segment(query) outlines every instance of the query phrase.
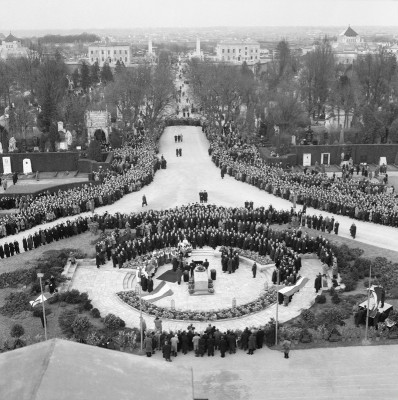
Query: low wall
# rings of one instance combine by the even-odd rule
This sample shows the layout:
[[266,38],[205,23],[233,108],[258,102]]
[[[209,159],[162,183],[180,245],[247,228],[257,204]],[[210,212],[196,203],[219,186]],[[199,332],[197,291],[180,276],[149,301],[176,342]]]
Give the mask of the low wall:
[[322,153],[330,153],[330,164],[341,164],[341,154],[351,154],[354,164],[362,163],[363,162],[371,164],[378,164],[380,157],[387,157],[387,164],[394,164],[396,161],[398,153],[398,144],[340,144],[338,145],[319,145],[297,146],[292,147],[292,152],[295,153],[295,165],[303,165],[303,154],[311,154],[311,165],[315,165],[315,162],[322,163],[321,156]]
[[80,187],[91,184],[94,185],[99,185],[102,183],[98,181],[92,181],[86,180],[88,181],[73,182],[65,184],[61,184],[39,189],[35,189],[34,185],[30,185],[31,191],[26,191],[22,193],[0,193],[0,197],[18,197],[23,195],[27,195],[27,194],[35,196],[43,192],[47,192],[54,193],[59,191],[57,190],[66,191],[73,188]]
[[3,173],[3,164],[2,157],[10,157],[11,161],[11,166],[12,172],[23,172],[23,159],[31,159],[32,172],[41,171],[39,172],[74,171],[78,170],[78,166],[79,152],[38,152],[36,153],[8,153],[1,156],[0,165],[0,173]]

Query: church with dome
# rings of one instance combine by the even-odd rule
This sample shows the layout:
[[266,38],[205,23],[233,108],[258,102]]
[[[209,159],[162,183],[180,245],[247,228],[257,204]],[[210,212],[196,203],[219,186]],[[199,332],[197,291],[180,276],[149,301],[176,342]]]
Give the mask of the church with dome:
[[358,55],[367,53],[368,49],[366,44],[358,33],[352,28],[348,26],[349,27],[339,34],[337,38],[337,41],[333,43],[333,48],[335,56],[338,62],[342,64],[351,64],[357,59]]

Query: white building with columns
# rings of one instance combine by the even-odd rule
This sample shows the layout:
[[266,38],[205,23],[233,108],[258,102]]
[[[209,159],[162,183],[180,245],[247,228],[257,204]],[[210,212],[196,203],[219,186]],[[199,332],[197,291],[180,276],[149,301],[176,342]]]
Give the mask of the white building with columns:
[[88,48],[88,57],[90,64],[95,64],[93,63],[98,62],[99,66],[102,67],[104,63],[108,63],[111,67],[115,67],[118,60],[121,64],[123,62],[126,66],[131,63],[131,53],[129,44],[107,43],[93,43]]
[[217,60],[224,62],[237,63],[242,64],[244,61],[248,64],[254,64],[260,61],[260,44],[257,42],[247,40],[249,41],[226,41],[218,43],[216,47]]

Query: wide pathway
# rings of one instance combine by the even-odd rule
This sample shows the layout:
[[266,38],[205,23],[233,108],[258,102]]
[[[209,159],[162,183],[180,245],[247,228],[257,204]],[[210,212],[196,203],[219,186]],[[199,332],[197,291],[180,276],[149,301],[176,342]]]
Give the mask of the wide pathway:
[[[136,270],[124,269],[113,269],[111,261],[97,270],[94,264],[78,266],[71,283],[70,289],[76,289],[82,292],[87,292],[94,307],[99,309],[102,316],[112,313],[123,319],[128,327],[139,327],[140,312],[120,300],[116,293],[125,290],[124,285],[129,275]],[[302,310],[310,308],[315,300],[315,291],[313,287],[314,278],[321,269],[319,260],[315,258],[303,258],[300,273],[310,279],[304,287],[294,295],[291,302],[287,307],[283,306],[278,306],[278,318],[279,322],[285,322],[298,316]],[[240,276],[219,276],[214,283],[216,293],[212,296],[206,296],[205,300],[213,300],[213,309],[224,308],[218,304],[217,291],[221,292],[220,296],[223,297],[223,286],[228,284],[229,278],[242,281],[242,291],[253,290],[259,290],[258,285],[267,281],[272,285],[269,272],[258,272],[256,280],[251,277],[251,271],[249,263],[241,263],[239,270]],[[256,327],[265,325],[270,319],[276,317],[276,303],[262,311],[237,319],[213,321],[220,330],[225,331],[229,329],[243,329],[247,327]],[[163,320],[163,329],[174,331],[187,328],[188,321]],[[190,296],[186,292],[186,297],[190,304],[191,309],[201,308],[194,305],[203,302],[203,296]],[[154,329],[154,317],[144,313],[143,316],[148,329]],[[197,331],[204,331],[209,322],[194,322]],[[177,283],[168,282],[166,287],[174,292],[181,291]],[[165,270],[172,268],[170,263],[158,270],[157,276],[161,275]],[[178,310],[184,299],[177,295],[175,305]],[[161,300],[163,307],[167,301],[170,308],[172,296],[168,297]],[[134,290],[136,284],[134,280],[130,285],[129,290]],[[155,278],[154,282],[157,286],[160,281]],[[241,298],[241,294],[237,293],[236,298]],[[186,283],[181,285],[186,287]]]
[[[132,212],[141,210],[141,200],[143,193],[147,197],[149,209],[165,209],[199,201],[199,191],[206,189],[209,195],[209,203],[225,206],[243,206],[244,202],[248,200],[254,202],[254,207],[263,206],[267,207],[271,204],[278,209],[290,209],[291,203],[248,184],[238,181],[227,175],[221,180],[220,171],[212,162],[208,154],[209,143],[199,127],[174,126],[166,129],[160,140],[160,154],[163,154],[167,161],[167,169],[158,171],[152,183],[140,191],[127,195],[112,205],[99,208],[95,211],[102,214],[106,211],[111,213],[120,212]],[[398,241],[398,229],[390,227],[355,220],[357,227],[357,241],[392,250],[396,250]],[[23,236],[67,220],[76,218],[70,217],[57,220],[7,238],[0,240],[0,244],[15,239],[22,241]],[[339,236],[350,238],[349,229],[353,220],[347,217],[337,216],[340,225]],[[174,134],[183,133],[183,143],[174,143]],[[327,215],[333,215],[309,207],[306,212]],[[176,147],[182,148],[182,157],[176,157],[175,152]]]

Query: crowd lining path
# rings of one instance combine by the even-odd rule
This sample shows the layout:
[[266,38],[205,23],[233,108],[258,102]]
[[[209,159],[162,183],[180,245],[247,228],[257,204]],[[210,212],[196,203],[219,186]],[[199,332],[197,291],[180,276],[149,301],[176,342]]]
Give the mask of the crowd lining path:
[[[142,194],[146,195],[148,202],[148,209],[165,209],[199,201],[199,190],[207,190],[210,203],[222,206],[243,206],[245,201],[253,201],[255,207],[262,206],[268,207],[271,203],[276,209],[289,209],[292,205],[289,201],[279,198],[248,184],[238,181],[227,175],[221,180],[220,171],[212,162],[208,154],[209,143],[199,127],[175,126],[166,128],[160,140],[160,155],[163,154],[167,161],[167,169],[158,171],[155,175],[153,182],[138,192],[128,194],[114,204],[96,209],[97,213],[133,212],[142,210],[141,203]],[[386,226],[355,220],[357,228],[357,236],[355,240],[371,245],[396,251],[398,247],[398,229]],[[1,239],[0,244],[16,239],[21,242],[23,237],[35,232],[39,229],[45,229],[61,222],[77,218],[72,216],[37,226],[29,230]],[[353,221],[350,217],[334,216],[340,222],[339,236],[350,238],[349,229]],[[332,215],[323,211],[307,207],[307,213],[313,214]],[[174,143],[174,135],[183,133],[184,141],[180,143]],[[176,147],[182,148],[182,157],[176,157],[175,152]],[[90,214],[83,212],[82,217]]]

